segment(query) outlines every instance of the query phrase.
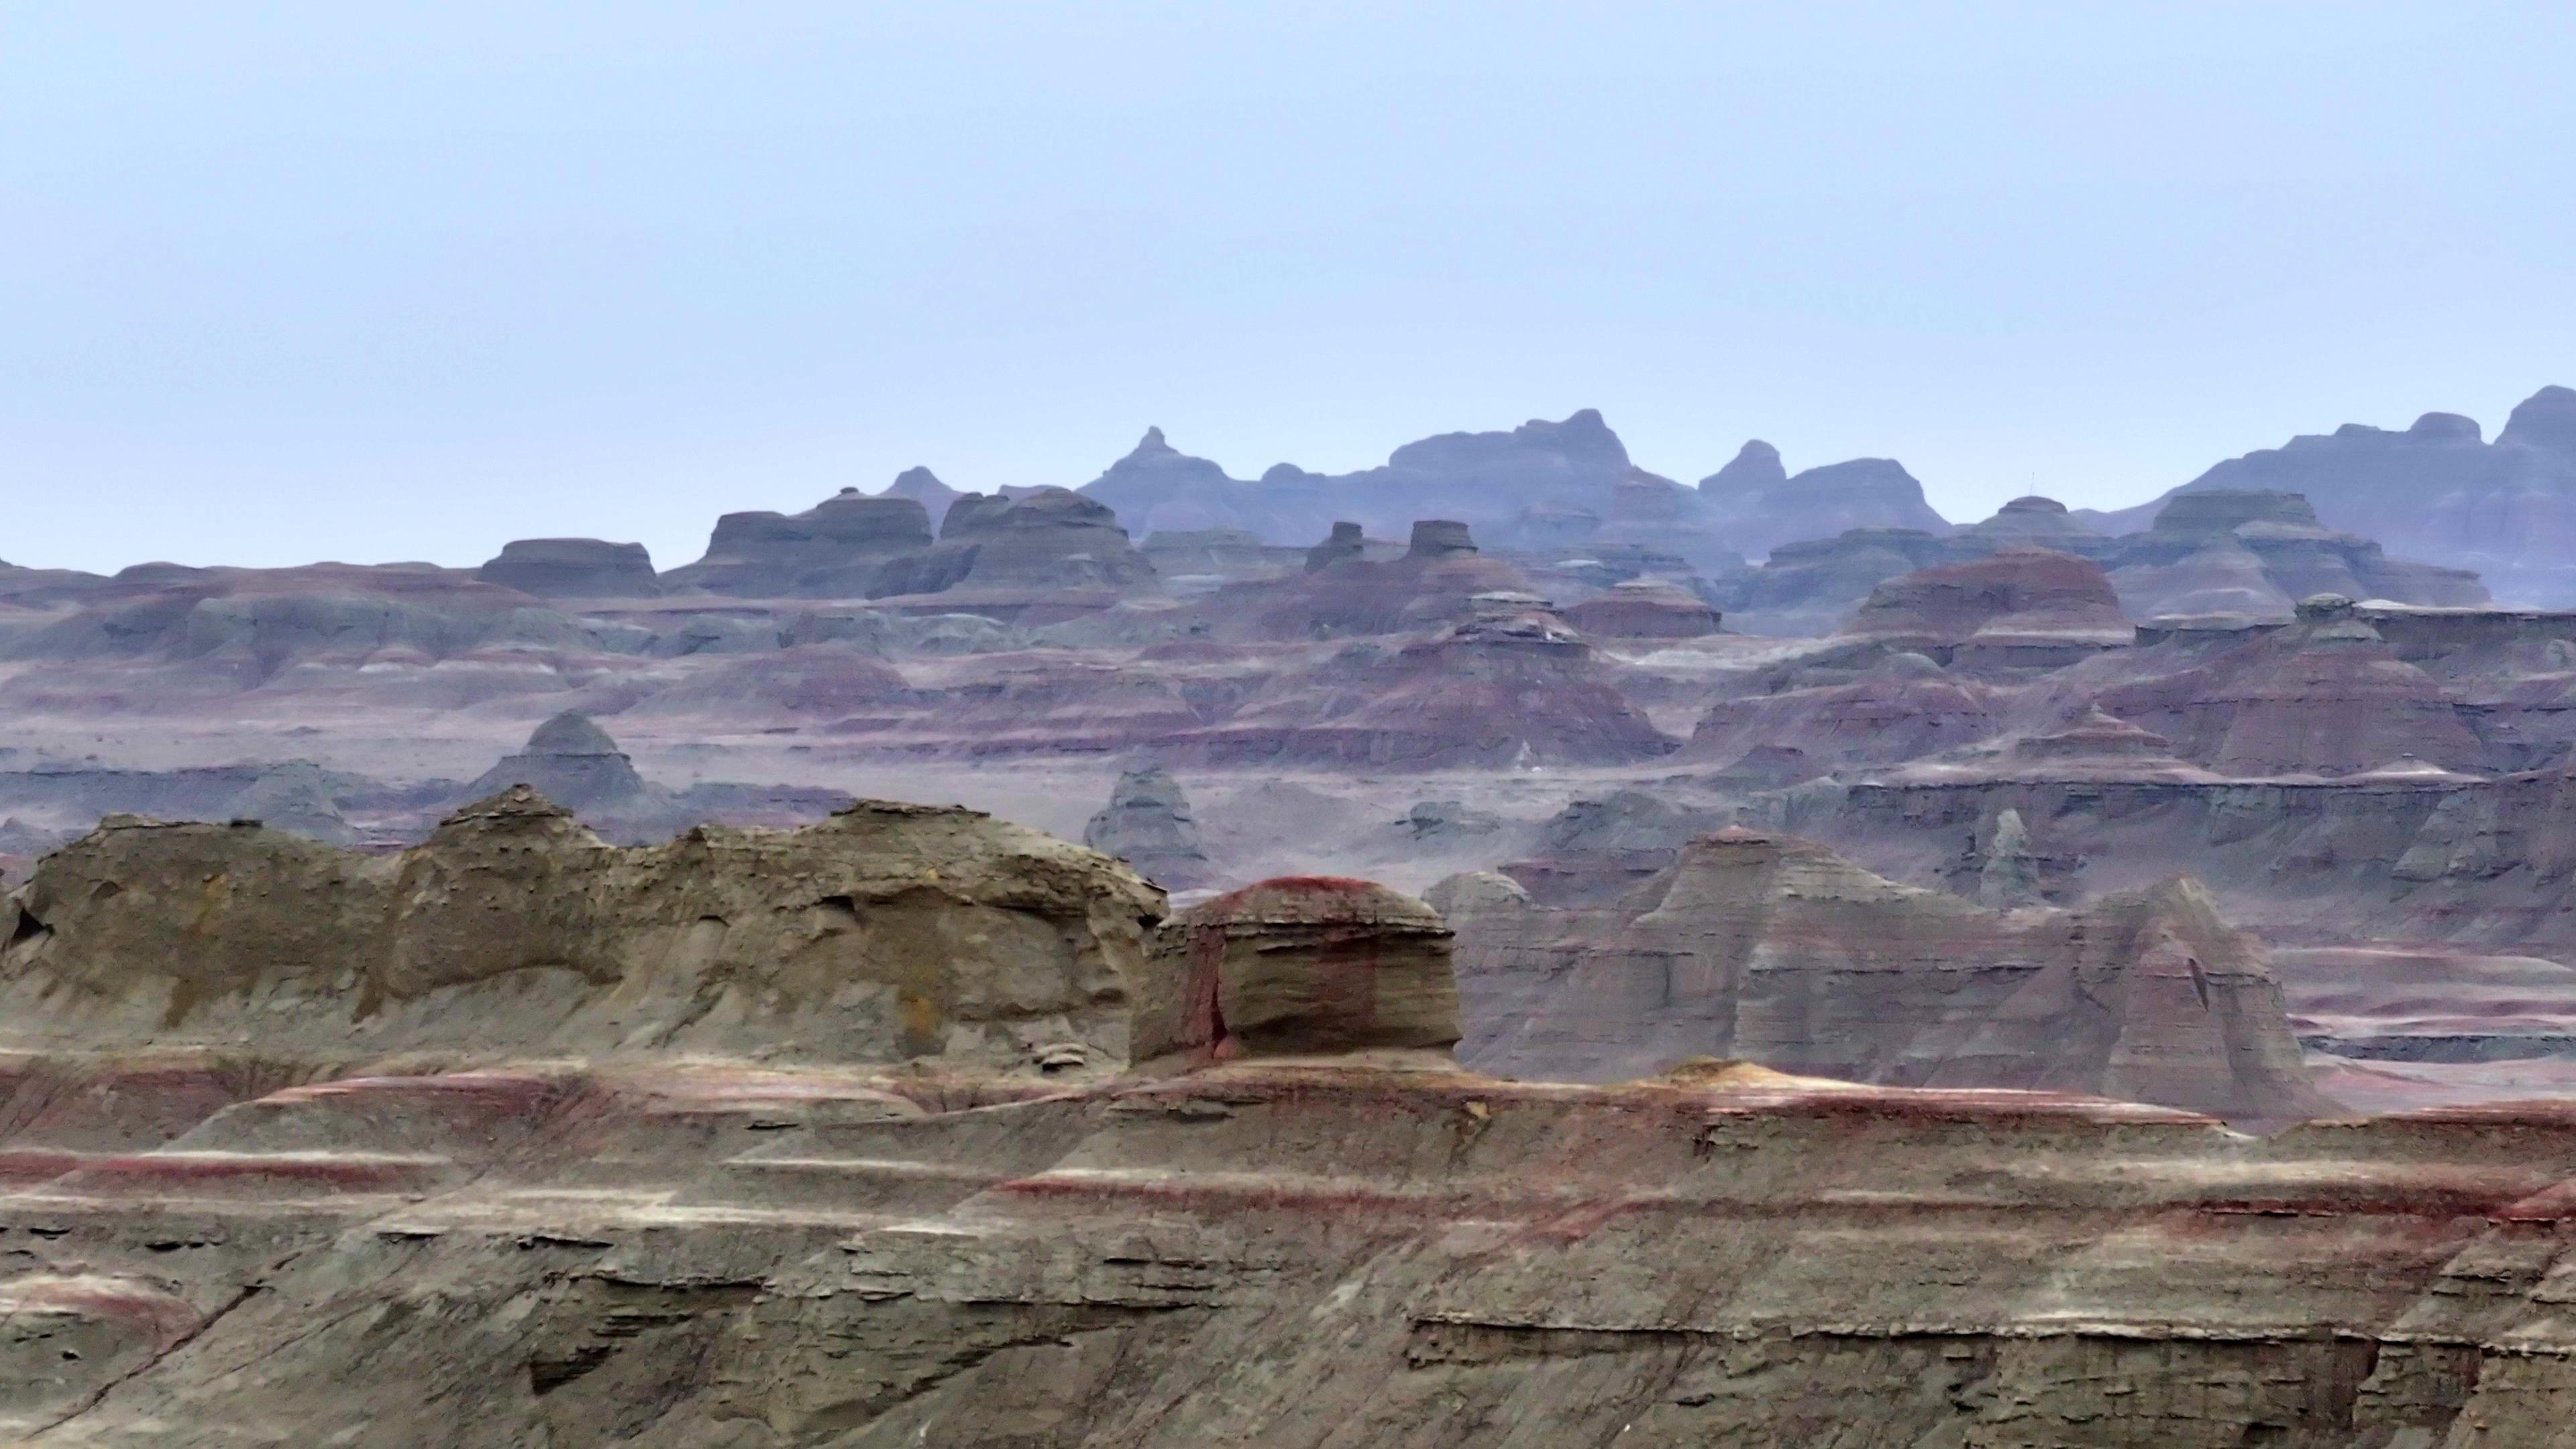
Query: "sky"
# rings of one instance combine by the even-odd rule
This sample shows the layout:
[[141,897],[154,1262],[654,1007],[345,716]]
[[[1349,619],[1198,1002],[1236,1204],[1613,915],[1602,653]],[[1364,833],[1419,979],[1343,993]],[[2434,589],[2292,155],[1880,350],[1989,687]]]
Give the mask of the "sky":
[[806,505],[922,463],[959,488],[1088,481],[1153,426],[1247,477],[1283,460],[1326,472],[1369,466],[1410,438],[1600,408],[1643,467],[1695,481],[1758,435],[1798,468],[1858,455],[1900,458],[1954,520],[2034,490],[2082,507],[2138,503],[2225,457],[2353,420],[2400,427],[2425,410],[2468,412],[2494,432],[2515,400],[2576,372],[2576,5],[2541,3],[1652,4],[1289,0],[991,3],[54,4],[0,2],[0,559],[106,570],[137,562],[481,561],[515,536],[590,535],[645,542],[664,568],[695,558],[718,512]]

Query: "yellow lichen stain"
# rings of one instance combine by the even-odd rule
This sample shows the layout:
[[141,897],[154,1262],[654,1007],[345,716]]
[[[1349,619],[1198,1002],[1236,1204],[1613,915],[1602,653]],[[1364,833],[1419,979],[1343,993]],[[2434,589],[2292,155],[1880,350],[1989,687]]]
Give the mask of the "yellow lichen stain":
[[945,1016],[937,1003],[927,996],[909,988],[897,992],[897,1008],[902,1050],[911,1055],[924,1055],[938,1052],[945,1044]]
[[217,920],[228,907],[232,884],[228,875],[219,872],[206,877],[201,888],[200,897],[189,927],[191,934],[211,934],[216,928]]

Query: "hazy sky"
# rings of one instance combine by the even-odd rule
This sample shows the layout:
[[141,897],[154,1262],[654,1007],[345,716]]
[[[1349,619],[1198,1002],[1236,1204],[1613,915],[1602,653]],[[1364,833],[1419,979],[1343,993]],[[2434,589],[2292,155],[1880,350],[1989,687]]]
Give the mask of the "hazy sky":
[[1912,4],[1117,3],[63,4],[0,4],[0,558],[107,569],[136,561],[482,560],[510,537],[581,532],[644,541],[666,568],[695,558],[718,511],[803,505],[923,462],[959,488],[1088,480],[1151,424],[1244,477],[1282,459],[1329,471],[1368,465],[1413,436],[1600,407],[1644,466],[1692,481],[1761,435],[1797,467],[1870,453],[1902,458],[1952,518],[2036,488],[2076,504],[2134,503],[2225,456],[2354,419],[2396,427],[2435,407],[2497,425],[2514,400],[2576,371],[2576,5],[2548,3]]

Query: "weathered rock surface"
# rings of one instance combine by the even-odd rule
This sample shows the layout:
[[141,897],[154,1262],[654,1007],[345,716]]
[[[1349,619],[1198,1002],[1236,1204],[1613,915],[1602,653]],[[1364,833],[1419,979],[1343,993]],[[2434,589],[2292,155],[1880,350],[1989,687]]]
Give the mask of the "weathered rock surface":
[[[1162,758],[1233,767],[1284,764],[1425,768],[1631,763],[1668,753],[1675,744],[1617,690],[1613,673],[1580,637],[1551,615],[1515,606],[1501,617],[1473,620],[1391,649],[1376,643],[1354,644],[1321,668],[1273,681],[1246,698],[1222,723],[1161,737],[1152,746]],[[1304,577],[1309,582],[1402,565],[1350,565]],[[1437,561],[1432,568],[1453,568],[1463,561]]]
[[1448,926],[1427,904],[1373,883],[1334,877],[1291,877],[1264,881],[1179,912],[1159,928],[1136,986],[1131,1051],[1138,1072],[1160,1074],[1259,1056],[1288,1057],[1367,1053],[1381,1065],[1407,1062],[1446,1070],[1461,1029]]
[[2055,667],[2132,642],[2134,634],[2107,576],[2092,561],[2046,549],[2011,548],[1981,560],[1920,570],[1880,585],[1853,615],[1844,631],[1947,663]]
[[[1977,1449],[2234,1449],[2244,1445],[2551,1445],[2567,1374],[2555,1298],[2576,1132],[2556,1108],[2438,1112],[2246,1137],[2185,1113],[2034,1094],[1857,1089],[1706,1062],[1659,1081],[1584,1088],[1260,1058],[1183,1074],[1021,1098],[956,1096],[901,1078],[675,1067],[651,1074],[548,1065],[295,1086],[241,1068],[145,1077],[48,1060],[20,1069],[19,1092],[129,1103],[127,1144],[60,1147],[82,1128],[65,1111],[12,1129],[24,1186],[0,1204],[18,1254],[7,1292],[12,1429],[39,1444],[325,1442],[478,1449],[615,1440],[654,1446],[1012,1444],[1060,1449],[1192,1449],[1211,1444],[1975,1445]],[[403,1150],[367,1157],[300,1146],[397,1129]]]
[[1133,544],[1110,507],[1064,488],[1041,488],[1018,496],[966,494],[949,507],[936,547],[893,561],[877,574],[870,596],[925,594],[962,590],[1023,594],[1068,589],[1126,590],[1154,583],[1155,567]]
[[476,570],[477,579],[539,597],[602,598],[654,596],[662,589],[647,551],[641,544],[612,542],[587,538],[547,538],[510,541],[499,554]]
[[1121,772],[1106,806],[1089,820],[1082,839],[1086,847],[1120,859],[1166,889],[1188,889],[1204,884],[1210,877],[1210,862],[1202,847],[1190,803],[1179,783],[1160,767]]
[[1690,1055],[1740,1056],[1786,1071],[1892,1085],[2037,1087],[2095,1092],[2253,1121],[2313,1116],[2327,1107],[2305,1076],[2279,991],[2257,942],[2221,922],[2204,889],[2182,880],[2072,910],[1998,911],[1872,875],[1809,841],[1731,829],[1691,843],[1670,870],[1610,910],[1553,912],[1485,897],[1489,909],[1455,918],[1469,994],[1467,1017],[1481,1029],[1461,1050],[1468,1065],[1512,1076],[1595,1080],[1646,1074]]
[[2348,598],[2323,594],[2301,603],[2298,624],[2221,654],[2202,665],[2148,682],[2104,690],[2100,703],[2112,712],[2176,743],[2180,753],[2228,775],[2272,775],[2302,772],[2348,775],[2416,759],[2451,768],[2478,768],[2486,749],[2463,722],[2459,704],[2423,669],[2399,659]]
[[1568,624],[1595,640],[1651,640],[1696,638],[1716,632],[1721,624],[1721,612],[1692,591],[1662,579],[1631,579],[1563,611]]
[[0,972],[6,1047],[88,1051],[257,1043],[264,1055],[339,1065],[425,1050],[485,1060],[544,1053],[602,1056],[694,1051],[809,1062],[895,1062],[932,1056],[993,1071],[1035,1070],[1051,1052],[1107,1064],[1124,1056],[1126,991],[1163,896],[1108,858],[969,811],[862,801],[821,824],[783,833],[704,827],[661,847],[610,847],[535,793],[515,788],[455,814],[424,844],[394,856],[360,855],[258,827],[164,824],[124,816],[48,857],[10,905]]

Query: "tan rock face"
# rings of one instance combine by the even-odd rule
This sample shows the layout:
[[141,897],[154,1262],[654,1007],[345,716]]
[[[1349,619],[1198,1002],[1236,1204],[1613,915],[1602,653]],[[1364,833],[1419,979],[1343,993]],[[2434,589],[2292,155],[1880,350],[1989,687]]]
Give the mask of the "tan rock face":
[[1645,1075],[1686,1056],[1739,1056],[1785,1071],[1909,1086],[2039,1087],[2100,1093],[2248,1120],[2312,1116],[2327,1105],[2308,1083],[2280,994],[2257,943],[2221,922],[2203,889],[2186,880],[2102,899],[2080,910],[1998,910],[1876,877],[1811,842],[1729,829],[1686,846],[1678,863],[1614,908],[1548,911],[1479,877],[1434,890],[1452,909],[1476,1034],[1462,1055],[1471,1067],[1522,1077],[1604,1080]]
[[251,1042],[274,1054],[329,1063],[422,1049],[475,1056],[700,1051],[805,1061],[882,1063],[937,1056],[1005,1072],[1072,1060],[1109,1067],[1124,1055],[1125,976],[1141,964],[1145,935],[1162,915],[1162,895],[1111,859],[970,811],[866,802],[801,831],[700,828],[657,848],[610,847],[533,792],[514,790],[456,813],[423,845],[394,856],[362,855],[263,829],[118,820],[48,858],[13,907],[0,968],[1,1044],[122,1047]]
[[1165,1072],[1245,1057],[1400,1051],[1446,1054],[1459,1038],[1459,1007],[1447,926],[1427,904],[1370,882],[1331,877],[1288,877],[1262,882],[1177,914],[1158,931],[1143,975],[1136,984],[1131,1049],[1139,1071]]

